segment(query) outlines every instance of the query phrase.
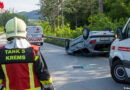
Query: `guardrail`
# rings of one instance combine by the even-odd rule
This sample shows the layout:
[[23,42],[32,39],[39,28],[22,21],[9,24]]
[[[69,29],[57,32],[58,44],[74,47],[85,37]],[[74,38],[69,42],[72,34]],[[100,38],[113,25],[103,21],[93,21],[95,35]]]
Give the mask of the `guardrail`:
[[65,38],[57,37],[47,36],[43,36],[46,38],[57,40],[65,41],[67,39],[71,40],[73,39]]

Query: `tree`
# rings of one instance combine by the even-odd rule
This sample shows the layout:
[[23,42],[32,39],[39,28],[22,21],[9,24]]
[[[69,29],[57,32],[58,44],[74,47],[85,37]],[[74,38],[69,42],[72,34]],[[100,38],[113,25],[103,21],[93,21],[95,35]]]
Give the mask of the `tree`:
[[5,24],[6,24],[8,20],[12,19],[13,17],[17,17],[22,19],[27,23],[28,20],[27,17],[23,16],[25,15],[21,15],[14,13],[10,13],[8,10],[8,12],[1,14],[0,15],[0,23],[1,21],[0,26],[5,26]]
[[113,20],[113,21],[117,19],[118,20],[121,18],[125,18],[130,16],[130,11],[127,9],[130,9],[130,4],[129,0],[105,0],[104,3],[104,11],[106,15],[111,17]]
[[65,16],[70,23],[72,28],[79,27],[80,26],[84,26],[86,23],[86,25],[89,24],[88,21],[88,17],[93,14],[97,14],[98,10],[98,1],[96,0],[66,0],[65,3],[64,9],[65,13]]
[[[91,21],[87,19],[91,16],[94,16],[98,14],[100,9],[100,13],[102,14],[103,13],[106,17],[110,17],[112,20],[113,23],[115,20],[119,21],[121,17],[122,18],[128,18],[130,15],[130,4],[129,0],[40,0],[40,4],[39,4],[41,8],[41,11],[40,11],[43,17],[43,20],[45,20],[49,21],[50,26],[51,25],[53,33],[55,30],[55,26],[64,25],[64,20],[65,18],[65,22],[69,23],[71,27],[71,29],[75,29],[77,27],[84,26],[88,26],[90,24],[92,25],[93,23],[93,17],[90,19],[92,19],[91,23],[89,22]],[[62,23],[61,20],[59,20],[62,19]],[[63,1],[64,3],[61,2]],[[61,17],[62,15],[62,18]]]
[[99,0],[99,5],[100,13],[103,14],[103,0]]
[[[54,28],[55,28],[55,21],[58,16],[58,14],[57,13],[59,13],[59,11],[57,10],[57,7],[59,7],[61,0],[59,0],[59,2],[57,0],[40,0],[40,4],[39,5],[40,5],[40,12],[42,14],[44,20],[48,20],[51,26],[51,25],[54,32]],[[59,8],[58,9],[59,9]]]

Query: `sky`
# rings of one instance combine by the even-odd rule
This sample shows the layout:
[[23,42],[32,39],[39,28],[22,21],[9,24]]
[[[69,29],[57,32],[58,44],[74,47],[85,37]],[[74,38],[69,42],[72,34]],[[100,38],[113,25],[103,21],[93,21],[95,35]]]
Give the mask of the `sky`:
[[39,0],[0,0],[1,1],[4,3],[5,9],[9,9],[7,10],[12,9],[14,9],[15,12],[27,11],[28,12],[34,10],[39,9],[39,6],[37,5],[39,2]]

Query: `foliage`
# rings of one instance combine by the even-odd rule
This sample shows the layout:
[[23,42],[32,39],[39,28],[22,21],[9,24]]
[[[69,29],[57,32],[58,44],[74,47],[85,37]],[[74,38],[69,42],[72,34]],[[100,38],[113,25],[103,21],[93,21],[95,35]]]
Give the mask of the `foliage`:
[[70,27],[70,24],[66,24],[63,29],[62,26],[57,27],[55,28],[56,32],[54,33],[55,32],[51,31],[52,29],[50,25],[49,26],[49,22],[45,21],[43,23],[39,24],[42,28],[44,33],[44,35],[53,36],[58,37],[71,38],[75,38],[80,35],[82,34],[82,30],[83,28],[82,27],[78,27],[74,30],[73,31]]
[[[103,14],[99,13],[99,7],[98,3],[99,0],[40,0],[41,13],[43,17],[43,22],[39,25],[41,25],[44,31],[45,35],[61,37],[70,38],[74,38],[82,34],[82,30],[84,27],[88,27],[92,30],[104,30],[108,27],[111,27],[114,31],[115,33],[117,26],[124,26],[130,15],[130,4],[129,0],[100,0],[102,1],[103,1],[104,11],[103,9],[104,13]],[[63,25],[64,24],[66,25]]]
[[44,20],[48,20],[50,25],[51,25],[51,26],[54,31],[55,24],[55,20],[57,16],[57,12],[58,14],[57,10],[58,4],[57,0],[40,0],[40,4],[39,4],[41,8],[40,7],[40,12],[42,15]]
[[56,45],[63,47],[64,47],[65,43],[64,41],[57,40],[49,39],[45,39],[45,42]]
[[103,14],[102,15],[100,14],[96,14],[98,15],[93,15],[88,18],[88,22],[90,23],[88,27],[92,30],[105,30],[106,27],[111,27],[113,23],[112,22],[111,18],[107,17]]
[[23,19],[27,24],[27,19],[24,15],[20,15],[15,13],[6,12],[8,13],[0,14],[0,26],[5,26],[5,25],[8,20],[14,18],[12,17],[17,17]]
[[88,1],[84,0],[67,0],[63,3],[65,4],[64,7],[64,11],[65,19],[66,17],[69,23],[70,21],[71,28],[75,28],[80,26],[84,26],[84,24],[89,24],[88,21],[88,17],[93,14],[96,14],[98,10],[98,4],[97,0],[86,0]]
[[116,28],[119,26],[123,27],[127,21],[129,19],[127,18],[120,18],[118,21],[117,19],[113,21],[112,20],[111,18],[103,14],[102,15],[100,14],[96,14],[98,15],[93,15],[88,18],[89,23],[92,23],[87,26],[92,30],[104,30],[108,27],[111,27],[114,31],[115,32],[116,32]]
[[40,0],[40,12],[42,15],[44,20],[48,20],[49,23],[52,27],[54,30],[55,25],[58,25],[56,24],[60,22],[55,21],[61,17],[58,16],[63,15],[64,15],[65,18],[70,24],[73,29],[79,26],[83,26],[84,24],[88,24],[87,17],[88,17],[92,14],[96,13],[98,10],[98,1],[96,0],[87,0],[87,3],[86,0]]
[[125,18],[130,16],[130,4],[129,0],[105,0],[104,3],[104,8],[105,14],[111,17],[113,21],[114,20],[116,19],[119,20],[121,18]]
[[42,27],[44,34],[44,35],[51,36],[59,37],[68,38],[75,38],[82,34],[82,31],[84,27],[89,27],[91,31],[104,30],[108,27],[112,28],[113,31],[116,32],[116,28],[119,26],[122,26],[123,27],[128,19],[129,18],[121,18],[118,20],[114,20],[114,22],[112,22],[112,19],[103,14],[104,15],[98,14],[97,15],[93,15],[88,18],[89,23],[92,23],[90,24],[86,26],[86,25],[83,27],[78,27],[75,29],[74,30],[70,28],[70,24],[66,24],[63,29],[62,26],[62,25],[58,27],[55,27],[55,32],[53,32],[51,26],[50,27],[49,22],[45,21],[44,22],[39,24],[41,27],[42,25]]
[[[99,9],[98,0],[40,0],[41,14],[43,15],[44,19],[48,20],[51,27],[53,22],[53,28],[54,28],[57,22],[55,21],[57,17],[58,18],[59,18],[59,14],[62,15],[62,11],[63,11],[65,19],[66,19],[68,23],[70,23],[71,28],[75,29],[74,28],[90,24],[89,20],[88,22],[88,17],[89,17],[95,14],[98,14]],[[115,20],[119,20],[121,18],[125,18],[130,16],[130,4],[129,0],[101,0],[103,1],[104,9],[104,14],[112,19],[112,23]]]
[[0,27],[0,32],[4,32],[4,27]]

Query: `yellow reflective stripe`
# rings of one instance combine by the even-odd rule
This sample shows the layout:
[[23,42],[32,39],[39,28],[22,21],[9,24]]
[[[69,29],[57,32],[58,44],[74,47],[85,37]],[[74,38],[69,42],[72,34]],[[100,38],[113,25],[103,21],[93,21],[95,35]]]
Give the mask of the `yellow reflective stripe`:
[[3,84],[3,79],[0,79],[0,84]]
[[34,60],[37,61],[39,57],[40,56],[36,56]]
[[52,78],[50,77],[51,78],[47,81],[48,80],[44,81],[40,81],[42,85],[45,85],[53,83],[52,82]]
[[[23,90],[41,90],[41,87],[38,87],[38,88],[26,89]],[[1,90],[10,90],[5,88],[4,88]],[[13,90],[15,89],[10,89]]]
[[[25,89],[23,90],[41,90],[41,87],[37,87],[37,88]],[[1,90],[10,90],[5,88],[4,88]],[[10,89],[13,90],[15,89]]]
[[41,90],[41,87],[36,88],[26,89],[24,90]]
[[28,65],[29,69],[29,73],[30,81],[30,88],[33,89],[34,87],[34,82],[33,69],[33,63],[29,63]]
[[1,90],[10,90],[5,88],[4,88]]
[[9,90],[9,80],[7,74],[6,68],[5,65],[2,65],[2,68],[5,76],[6,82],[6,86],[7,90]]

